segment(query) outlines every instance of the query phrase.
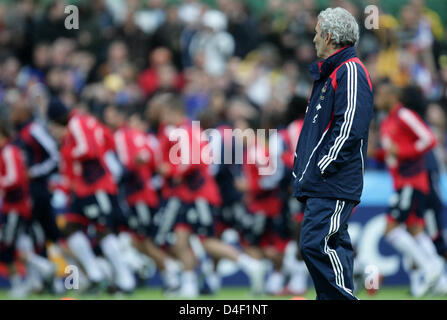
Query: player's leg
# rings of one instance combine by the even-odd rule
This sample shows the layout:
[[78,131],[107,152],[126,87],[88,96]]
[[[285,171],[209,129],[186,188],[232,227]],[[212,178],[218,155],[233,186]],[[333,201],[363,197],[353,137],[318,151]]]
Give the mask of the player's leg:
[[314,282],[317,295],[317,299],[354,300],[352,280],[353,276],[350,261],[352,253],[352,247],[346,246],[341,246],[337,240],[339,231],[345,228],[348,220],[356,203],[350,201],[315,198],[309,198],[306,202],[300,240],[300,247],[302,255]]
[[295,199],[291,199],[289,202],[289,209],[294,213],[291,217],[291,224],[293,227],[293,239],[296,239],[295,248],[294,253],[285,257],[284,263],[286,271],[290,276],[287,288],[288,291],[293,294],[300,295],[304,294],[308,288],[308,271],[300,251],[300,238],[302,223],[304,216],[303,209],[304,211],[304,206]]
[[263,249],[264,257],[272,262],[273,268],[271,272],[267,277],[265,285],[265,289],[266,293],[273,295],[278,295],[282,293],[284,289],[285,281],[285,275],[283,271],[283,261],[284,255],[273,247],[272,246],[268,246]]
[[0,262],[7,266],[10,285],[10,289],[9,294],[15,298],[24,298],[30,293],[30,289],[27,284],[18,271],[16,267],[15,260],[16,241],[21,229],[23,229],[23,218],[16,212],[10,212],[6,213],[2,213],[1,217],[0,248]]
[[266,291],[271,294],[276,295],[284,293],[286,276],[284,265],[284,259],[286,248],[290,240],[289,221],[288,209],[285,205],[281,213],[272,218],[268,218],[265,235],[266,242],[262,243],[263,247],[264,256],[272,262],[273,266],[273,270],[267,279],[266,284]]
[[429,174],[430,186],[430,190],[426,204],[426,207],[424,213],[424,217],[426,228],[427,233],[432,239],[436,247],[438,254],[447,260],[447,248],[445,240],[443,234],[443,204],[441,198],[439,187],[440,184],[439,179],[439,175],[433,172]]
[[[438,264],[437,260],[433,255],[434,245],[425,233],[421,224],[422,211],[424,199],[424,195],[408,185],[397,192],[392,198],[391,205],[388,216],[388,221],[385,233],[387,241],[407,259],[414,265],[416,270],[409,271],[412,284],[412,292],[414,296],[421,296],[425,294],[433,283],[439,277],[442,266]],[[419,273],[423,274],[423,281],[416,283],[412,280],[419,278]],[[405,227],[404,222],[412,226],[408,229]],[[434,266],[430,263],[435,261]]]
[[[30,271],[29,283],[38,287],[34,289],[40,290],[44,289],[43,285],[53,293],[61,293],[63,290],[60,279],[56,279],[56,266],[45,257],[35,252],[36,244],[36,240],[35,239],[40,237],[35,234],[35,230],[27,225],[24,227],[28,230],[25,230],[18,235],[16,247],[21,260],[25,262],[28,271]],[[42,287],[36,282],[39,277],[43,282]]]
[[[85,233],[85,229],[89,222],[81,223],[72,220],[71,222],[67,221],[66,225],[62,231],[63,235],[66,239],[66,243],[70,254],[77,262],[81,266],[90,282],[90,287],[95,288],[99,287],[105,278],[103,273],[96,263],[96,257],[91,245],[90,240]],[[72,218],[68,218],[69,221]]]
[[158,269],[162,274],[166,288],[169,291],[177,290],[179,286],[178,274],[181,272],[181,264],[173,258],[164,250],[160,246],[156,245],[152,239],[157,238],[158,228],[158,224],[156,220],[160,219],[160,215],[159,210],[164,210],[160,208],[150,208],[147,204],[140,202],[131,207],[129,224],[137,235],[134,239],[135,247],[142,253],[153,259]]
[[48,189],[46,181],[41,182],[32,182],[30,186],[30,192],[33,202],[32,215],[34,220],[38,221],[43,229],[46,240],[56,244],[60,237],[60,231],[58,227],[56,222],[56,218],[51,204],[51,194]]
[[393,247],[403,255],[410,258],[415,263],[417,267],[424,270],[428,268],[428,265],[425,260],[423,251],[419,247],[415,239],[407,230],[404,224],[410,215],[412,208],[412,204],[414,196],[414,189],[411,187],[405,187],[394,194],[391,199],[387,217],[387,224],[385,232],[385,238]]
[[121,290],[127,293],[132,292],[135,288],[136,284],[136,280],[129,267],[124,260],[121,253],[118,239],[115,231],[118,229],[118,223],[122,221],[122,213],[116,195],[111,195],[100,191],[95,194],[95,201],[96,207],[99,211],[99,215],[96,220],[97,224],[99,242],[101,250],[104,256],[111,264],[113,268],[115,277],[115,285]]
[[415,214],[415,223],[410,224],[409,231],[415,238],[421,248],[424,252],[427,258],[433,266],[431,267],[438,265],[442,262],[432,239],[426,231],[426,225],[424,215],[431,199],[428,195],[421,192],[415,190],[412,202],[413,202],[413,206],[412,210]]
[[177,258],[181,262],[183,266],[183,270],[181,276],[181,286],[179,291],[179,295],[192,298],[199,296],[199,284],[197,275],[195,271],[195,268],[197,264],[197,260],[191,247],[189,242],[191,234],[191,229],[187,228],[183,226],[177,226],[174,231],[175,235],[175,243],[172,248],[174,254]]
[[263,293],[263,284],[265,272],[265,268],[262,261],[258,260],[239,250],[233,246],[226,243],[221,240],[214,237],[211,208],[207,201],[200,199],[195,202],[195,208],[197,213],[199,224],[197,230],[197,232],[201,239],[205,251],[212,257],[216,259],[228,259],[236,262],[243,271],[247,274],[250,279],[253,293],[258,294]]
[[190,220],[193,213],[193,204],[182,203],[178,198],[172,198],[168,200],[165,210],[164,221],[162,225],[163,232],[169,232],[168,226],[173,228],[173,232],[175,236],[175,240],[171,247],[171,251],[176,258],[182,263],[183,267],[180,279],[181,284],[178,292],[173,294],[190,298],[196,298],[199,294],[199,283],[195,268],[198,262],[190,244],[190,239],[194,228]]
[[90,282],[90,288],[95,289],[101,287],[105,278],[103,273],[96,263],[96,257],[93,251],[90,240],[86,234],[86,229],[89,224],[91,219],[96,219],[99,215],[99,209],[93,196],[85,197],[79,197],[74,195],[71,202],[70,206],[66,212],[60,217],[58,221],[60,225],[62,237],[66,239],[66,243],[70,253],[83,269]]

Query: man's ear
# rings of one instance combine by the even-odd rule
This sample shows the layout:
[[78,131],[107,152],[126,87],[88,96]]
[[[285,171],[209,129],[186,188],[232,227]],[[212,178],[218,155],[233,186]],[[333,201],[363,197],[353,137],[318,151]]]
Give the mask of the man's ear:
[[331,35],[328,31],[328,33],[326,33],[325,39],[324,39],[327,46],[329,46],[329,45],[331,41]]

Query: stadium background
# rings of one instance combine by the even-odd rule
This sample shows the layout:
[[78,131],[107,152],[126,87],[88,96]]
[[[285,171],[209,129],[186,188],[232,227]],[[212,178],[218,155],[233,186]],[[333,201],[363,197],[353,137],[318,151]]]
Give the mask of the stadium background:
[[[184,1],[184,3],[198,3],[221,10],[229,20],[227,30],[233,39],[235,46],[231,56],[226,59],[222,71],[199,70],[180,41],[188,17],[175,15],[182,2],[157,0],[129,1],[127,5],[134,4],[134,12],[120,12],[119,8],[127,8],[123,1],[23,1],[1,0],[0,5],[0,116],[7,107],[8,99],[18,90],[35,96],[37,105],[40,98],[59,93],[66,102],[73,105],[85,103],[98,113],[104,103],[101,92],[110,92],[117,103],[127,104],[137,110],[145,106],[154,92],[169,89],[180,91],[184,96],[191,118],[223,96],[225,104],[232,108],[241,107],[250,119],[253,110],[276,110],[285,115],[279,122],[279,126],[284,126],[297,115],[305,102],[310,83],[305,66],[315,59],[312,43],[312,17],[325,6],[344,6],[356,15],[362,30],[359,54],[372,74],[373,82],[383,76],[390,76],[395,83],[403,87],[410,85],[420,89],[425,100],[423,114],[435,132],[440,142],[436,151],[442,164],[442,197],[447,204],[446,146],[447,74],[447,37],[445,31],[447,16],[447,1],[425,1],[422,15],[411,14],[421,1],[394,0],[390,1],[295,1],[295,6],[286,0],[260,1],[256,0],[236,1]],[[385,276],[385,285],[408,285],[408,277],[403,273],[398,254],[387,245],[381,237],[383,217],[392,189],[391,180],[383,165],[371,157],[367,161],[364,192],[361,205],[352,217],[350,227],[359,251],[380,268]],[[77,4],[80,9],[80,30],[66,30],[63,26],[65,15],[60,10],[65,4]],[[157,67],[156,63],[172,66],[159,76],[167,79],[164,87],[152,87],[141,78],[142,73]],[[363,8],[370,4],[377,4],[381,10],[379,30],[365,30]],[[417,39],[421,18],[430,21],[430,38],[413,51],[411,41]],[[216,80],[221,75],[243,88],[238,93],[239,100],[226,98],[226,84]],[[224,285],[247,285],[247,279],[238,272],[223,279]],[[432,69],[410,57],[426,51],[433,64]],[[128,64],[127,73],[112,73],[107,68],[116,63]],[[264,81],[256,87],[247,80],[257,72]],[[160,47],[167,47],[170,54],[150,55]],[[111,53],[109,45],[118,41],[124,46],[115,46],[115,57]],[[270,89],[268,98],[259,92],[264,85]],[[202,77],[216,82],[205,86]],[[155,23],[144,23],[145,19],[160,19]],[[32,65],[33,57],[44,65]],[[157,276],[150,283],[155,285],[160,282]],[[393,65],[397,61],[404,69]],[[209,57],[220,61],[223,57]],[[67,60],[67,56],[79,58]],[[60,38],[72,39],[67,42]],[[4,278],[0,283],[5,286]]]

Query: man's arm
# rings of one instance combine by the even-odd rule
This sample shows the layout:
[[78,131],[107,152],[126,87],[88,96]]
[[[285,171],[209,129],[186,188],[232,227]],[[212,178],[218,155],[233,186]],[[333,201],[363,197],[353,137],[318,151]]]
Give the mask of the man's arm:
[[41,163],[36,164],[29,168],[29,173],[30,177],[34,178],[39,177],[46,175],[50,173],[57,168],[60,159],[59,154],[56,143],[52,137],[49,134],[40,124],[34,123],[31,128],[31,134],[36,141],[41,145],[48,155],[47,159]]
[[354,62],[348,62],[339,69],[337,77],[338,86],[335,94],[335,98],[332,123],[333,129],[329,138],[326,144],[322,146],[318,159],[317,164],[322,174],[331,174],[336,172],[350,159],[353,152],[361,152],[357,147],[353,150],[354,146],[358,145],[362,136],[366,136],[372,114],[372,110],[368,104],[372,103],[370,100],[370,88],[366,78],[363,74],[360,66]]
[[435,136],[431,130],[424,122],[420,117],[413,112],[405,108],[401,108],[398,113],[398,116],[401,122],[408,130],[412,132],[416,139],[414,144],[404,144],[397,146],[396,155],[400,158],[415,158],[419,157],[427,152],[437,145],[437,140]]
[[16,150],[11,146],[6,146],[2,151],[1,156],[5,165],[5,175],[0,178],[0,187],[4,189],[12,188],[18,185],[20,181],[20,176],[24,174],[19,170],[18,162],[20,161],[20,155],[18,155]]

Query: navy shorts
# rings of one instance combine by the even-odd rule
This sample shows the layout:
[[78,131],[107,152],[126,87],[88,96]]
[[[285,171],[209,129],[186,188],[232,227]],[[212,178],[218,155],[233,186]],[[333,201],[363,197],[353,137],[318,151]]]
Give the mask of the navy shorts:
[[242,237],[245,243],[250,245],[263,247],[268,246],[273,246],[282,252],[290,239],[290,235],[288,223],[288,210],[284,209],[274,217],[269,217],[260,212],[256,213],[248,211],[248,215],[244,219],[242,223],[243,227]]
[[248,215],[246,208],[241,202],[234,202],[219,208],[214,209],[215,217],[215,230],[217,235],[221,235],[226,229],[233,229],[241,233],[244,231],[243,225],[244,217]]
[[122,210],[117,196],[108,194],[104,192],[99,191],[95,195],[84,197],[73,196],[73,199],[70,205],[69,212],[64,215],[67,221],[81,224],[87,226],[93,224],[101,228],[107,227],[111,231],[115,231],[122,227],[127,227],[127,218]]
[[158,228],[156,216],[159,208],[149,207],[145,202],[137,202],[136,204],[130,207],[128,220],[128,224],[129,228],[137,234],[141,236],[153,238],[156,236]]
[[48,189],[46,180],[39,180],[35,181],[32,181],[30,185],[30,192],[33,203],[32,210],[32,218],[35,223],[39,224],[42,229],[43,229],[44,237],[49,240],[55,242],[60,238],[60,231],[58,227],[56,222],[56,218],[55,214],[51,205],[51,194]]
[[423,219],[424,213],[426,206],[426,202],[427,196],[423,193],[421,191],[417,190],[410,186],[406,186],[393,194],[390,200],[390,205],[388,210],[388,214],[396,221],[400,223],[406,222],[410,215],[410,214],[414,214],[417,218]]
[[6,214],[1,214],[0,241],[0,261],[6,264],[10,264],[14,262],[14,258],[16,246],[16,242],[19,235],[23,233],[28,233],[30,228],[30,220],[24,218],[15,212],[11,212]]
[[215,211],[215,207],[209,204],[206,200],[202,199],[198,199],[193,203],[187,204],[183,202],[177,214],[176,219],[174,230],[184,228],[190,231],[200,237],[212,237],[215,235],[215,231],[214,218],[216,214]]
[[172,244],[175,242],[174,229],[177,219],[177,217],[182,209],[183,205],[179,198],[174,197],[168,198],[170,199],[161,198],[160,206],[157,212],[154,217],[154,223],[157,227],[156,233],[152,238],[155,244],[160,246],[168,244]]

